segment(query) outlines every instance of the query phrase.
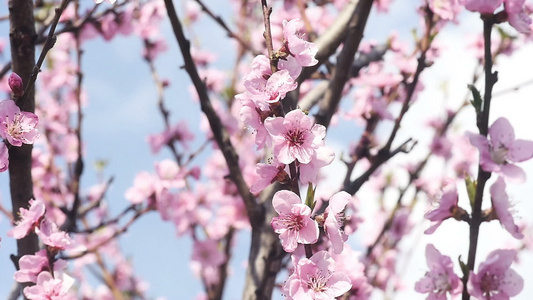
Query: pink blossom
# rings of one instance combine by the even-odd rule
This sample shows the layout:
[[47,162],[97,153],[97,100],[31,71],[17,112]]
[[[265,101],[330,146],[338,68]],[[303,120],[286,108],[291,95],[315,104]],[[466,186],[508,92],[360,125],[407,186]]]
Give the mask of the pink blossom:
[[526,11],[524,5],[526,0],[505,0],[505,11],[507,12],[509,24],[521,33],[527,34],[531,32],[530,26],[532,22],[529,15]]
[[[19,270],[15,272],[14,277],[15,280],[22,283],[27,282],[36,282],[38,274],[39,274],[44,270],[49,272],[49,263],[46,250],[44,249],[35,253],[35,255],[24,255],[19,261]],[[54,271],[58,271],[62,270],[66,268],[67,262],[61,259],[59,259],[53,262]]]
[[372,285],[370,285],[365,274],[365,265],[360,260],[361,253],[354,251],[349,244],[346,244],[341,254],[332,254],[333,259],[335,260],[336,266],[335,271],[345,273],[351,281],[352,287],[345,295],[349,295],[348,300],[366,300],[370,299],[372,289]]
[[342,191],[333,195],[329,200],[329,204],[325,211],[326,218],[324,223],[324,227],[325,231],[329,238],[332,245],[333,251],[336,255],[343,251],[343,243],[347,240],[348,236],[344,232],[342,228],[344,224],[344,214],[343,212],[346,206],[349,202],[352,196],[346,192]]
[[318,63],[318,60],[314,58],[318,50],[316,45],[302,39],[299,33],[300,19],[294,19],[289,21],[283,20],[283,29],[284,39],[285,45],[290,54],[294,57],[301,66],[312,66]]
[[41,221],[40,227],[35,230],[37,234],[43,243],[49,247],[56,251],[68,250],[81,251],[85,250],[85,247],[79,244],[70,237],[67,232],[61,231],[55,223],[47,219]]
[[158,55],[164,52],[168,49],[168,46],[165,40],[161,38],[159,38],[152,41],[145,41],[145,46],[142,53],[143,57],[149,61],[153,61]]
[[13,93],[14,97],[19,97],[23,95],[24,90],[22,78],[16,73],[12,72],[14,73],[11,73],[8,79],[8,84]]
[[275,182],[280,180],[284,180],[287,174],[284,170],[286,165],[278,163],[274,164],[270,164],[258,163],[256,167],[256,172],[259,176],[259,179],[256,180],[251,184],[250,191],[253,194],[257,194],[265,188],[271,184]]
[[36,128],[38,121],[38,117],[34,114],[30,112],[22,112],[13,100],[5,100],[0,102],[0,136],[8,140],[11,145],[16,146],[20,146],[23,144],[33,144],[34,140],[39,136],[38,130]]
[[429,0],[428,3],[431,10],[443,20],[448,20],[453,21],[459,13],[461,8],[459,0]]
[[45,207],[44,203],[40,200],[29,200],[30,207],[27,209],[21,207],[19,211],[20,218],[15,227],[8,231],[7,235],[17,239],[23,238],[31,232],[39,223],[45,212]]
[[149,173],[145,172],[140,172],[142,173],[137,174],[134,180],[134,186],[128,189],[125,194],[125,198],[134,204],[139,204],[151,196],[155,193],[155,186],[157,179]]
[[317,124],[313,125],[312,119],[300,110],[296,109],[286,114],[286,117],[267,118],[265,121],[265,127],[271,136],[274,144],[274,154],[280,163],[289,164],[297,159],[301,163],[306,164],[310,162],[317,147],[323,146],[323,140],[327,131],[324,126]]
[[307,244],[314,244],[318,239],[319,234],[318,225],[315,221],[310,218],[311,210],[307,205],[303,204],[299,196],[290,191],[283,190],[277,192],[273,197],[272,203],[279,216],[272,218],[271,225],[275,232],[279,234],[283,248],[287,252],[293,252],[296,248],[298,243]]
[[263,149],[265,145],[271,145],[271,139],[269,134],[264,125],[264,119],[269,113],[268,111],[264,111],[260,108],[261,105],[247,97],[247,93],[236,95],[236,99],[239,99],[242,105],[240,112],[240,118],[243,123],[253,129],[255,134],[255,142],[257,146],[257,150]]
[[316,149],[312,157],[310,162],[306,164],[300,164],[300,176],[299,178],[302,183],[306,184],[310,182],[316,183],[317,178],[320,168],[324,167],[328,165],[333,161],[335,157],[335,153],[333,149],[329,147],[323,146]]
[[419,280],[415,285],[415,291],[422,293],[429,293],[427,300],[443,300],[447,299],[447,293],[451,294],[452,296],[460,294],[464,288],[461,280],[453,271],[453,263],[450,257],[441,254],[431,243],[426,246],[426,259],[429,270],[422,279]]
[[471,272],[467,284],[469,294],[479,300],[507,300],[519,294],[522,290],[524,285],[523,278],[510,267],[517,254],[516,250],[505,250],[499,249],[493,251],[488,255],[486,260],[479,265],[477,273]]
[[444,193],[440,199],[439,203],[439,207],[431,211],[426,213],[424,217],[430,221],[434,222],[431,227],[424,231],[425,234],[432,234],[440,225],[445,219],[452,217],[456,207],[458,203],[458,198],[457,191],[454,185],[453,187]]
[[270,103],[276,102],[284,98],[288,92],[292,91],[297,87],[297,83],[296,83],[288,70],[280,70],[272,74],[269,60],[263,55],[257,55],[252,62],[252,71],[245,76],[244,81],[244,85],[249,93],[250,93],[261,100]]
[[68,293],[68,291],[73,284],[75,280],[71,277],[63,273],[59,272],[53,276],[48,272],[44,271],[46,272],[42,272],[38,275],[36,285],[24,288],[23,292],[26,297],[31,300],[60,300],[71,299]]
[[184,175],[185,175],[183,171],[181,171],[179,165],[173,160],[169,159],[165,159],[155,164],[155,168],[158,176],[159,176],[161,188],[180,188],[185,186],[185,182],[183,179]]
[[524,236],[521,232],[519,227],[517,226],[511,213],[510,212],[510,207],[509,198],[505,190],[506,186],[505,182],[502,177],[499,177],[495,183],[491,186],[490,190],[492,205],[494,211],[498,219],[503,227],[514,237],[521,240]]
[[206,267],[208,266],[217,267],[224,263],[226,259],[224,253],[222,253],[218,247],[218,243],[214,240],[208,239],[204,241],[195,241],[194,243],[192,257],[191,256],[192,261],[199,262],[202,266]]
[[[324,251],[319,251],[309,258],[301,258],[295,265],[295,271],[288,279],[283,287],[283,289],[288,299],[301,300],[323,300],[334,299],[342,295],[350,290],[352,285],[349,278],[346,274],[340,272],[336,272],[336,266],[335,262],[328,252]],[[293,257],[293,262],[296,260]]]
[[479,149],[480,153],[480,164],[483,169],[488,172],[495,172],[500,174],[509,179],[522,183],[525,179],[525,175],[524,171],[513,163],[529,160],[533,155],[533,141],[517,140],[516,141],[513,128],[506,118],[501,117],[492,124],[488,131],[491,140],[480,134],[467,133],[471,144]]
[[491,14],[502,4],[504,0],[466,0],[464,4],[466,9],[470,10],[471,11],[489,14]]
[[184,121],[180,121],[166,130],[161,133],[148,136],[148,141],[151,147],[151,151],[155,154],[159,152],[162,147],[163,146],[169,143],[177,141],[187,150],[189,146],[188,143],[194,139],[194,135],[190,131],[188,128],[188,124]]

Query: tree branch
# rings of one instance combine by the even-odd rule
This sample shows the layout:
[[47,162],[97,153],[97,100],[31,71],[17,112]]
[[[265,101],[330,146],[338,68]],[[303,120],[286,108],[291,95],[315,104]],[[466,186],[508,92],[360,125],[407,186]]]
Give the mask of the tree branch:
[[347,81],[351,76],[351,68],[354,61],[355,54],[358,50],[369,14],[374,0],[361,0],[358,4],[353,17],[349,24],[343,48],[339,54],[337,64],[330,80],[329,86],[320,105],[320,109],[315,118],[317,123],[328,127],[331,119],[337,108],[342,96],[342,92]]
[[164,0],[175,36],[180,48],[185,64],[185,69],[189,75],[194,85],[200,100],[201,108],[208,120],[216,142],[223,154],[229,169],[231,179],[236,186],[244,202],[248,215],[250,223],[252,227],[257,226],[257,220],[255,212],[256,208],[255,197],[250,193],[248,185],[244,180],[242,172],[239,165],[239,159],[234,147],[231,142],[229,134],[222,124],[220,119],[211,104],[205,84],[198,75],[197,69],[190,53],[190,43],[184,35],[183,29],[174,7],[172,0]]

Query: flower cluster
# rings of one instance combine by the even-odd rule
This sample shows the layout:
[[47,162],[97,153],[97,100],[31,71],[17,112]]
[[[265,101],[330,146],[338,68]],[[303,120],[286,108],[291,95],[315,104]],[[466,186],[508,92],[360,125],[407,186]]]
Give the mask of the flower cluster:
[[[524,235],[512,216],[512,206],[506,191],[506,180],[517,183],[525,182],[525,172],[515,164],[531,159],[533,155],[533,142],[515,138],[513,127],[506,118],[500,117],[489,127],[487,136],[469,132],[465,133],[471,144],[479,150],[479,165],[483,171],[499,175],[495,182],[490,187],[491,202],[492,206],[483,213],[483,221],[498,220],[504,229],[517,239],[523,239]],[[471,273],[468,282],[468,294],[479,299],[507,299],[518,294],[522,290],[523,280],[516,272],[509,268],[516,254],[516,250],[495,250],[488,256],[486,261],[480,264],[477,273]],[[432,245],[427,245],[426,254],[430,271],[417,283],[416,290],[422,293],[430,293],[429,299],[441,299],[446,293],[457,294],[461,289],[452,270],[453,266],[449,257],[441,255]],[[425,214],[425,218],[435,223],[424,232],[431,235],[445,219],[469,220],[468,213],[458,205],[458,195],[454,184],[446,188],[439,200],[439,207]],[[471,190],[469,196],[474,202],[475,192],[475,183],[467,183],[467,187]]]
[[59,229],[57,225],[52,221],[45,217],[45,204],[39,200],[30,200],[30,209],[20,208],[20,219],[14,228],[9,231],[8,235],[17,239],[22,239],[32,232],[36,233],[46,247],[33,255],[25,255],[20,258],[19,263],[19,269],[14,276],[16,281],[22,283],[30,282],[35,284],[24,288],[23,293],[29,299],[65,299],[69,294],[69,290],[75,280],[64,272],[67,264],[66,261],[54,258],[61,251],[69,250],[76,251],[84,251],[86,248],[75,241],[65,232]]

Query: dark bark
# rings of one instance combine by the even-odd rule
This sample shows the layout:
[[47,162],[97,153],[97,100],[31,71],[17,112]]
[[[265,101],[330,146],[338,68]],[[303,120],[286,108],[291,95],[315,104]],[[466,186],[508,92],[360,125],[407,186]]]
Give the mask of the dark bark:
[[[33,71],[35,63],[35,44],[37,36],[35,28],[35,22],[33,14],[33,2],[30,0],[9,0],[10,39],[12,66],[12,70],[20,75],[26,85]],[[29,205],[29,201],[33,196],[33,189],[31,171],[31,159],[32,145],[23,144],[22,147],[11,147],[9,151],[9,165],[10,187],[12,202],[12,212],[16,219],[19,217],[18,212],[21,207],[27,208]],[[26,254],[33,254],[39,249],[38,240],[36,234],[31,234],[26,237],[17,241],[17,258],[15,262],[18,266],[18,258]],[[34,112],[35,108],[35,102],[34,91],[32,88],[25,97],[26,100],[20,108],[24,111]]]

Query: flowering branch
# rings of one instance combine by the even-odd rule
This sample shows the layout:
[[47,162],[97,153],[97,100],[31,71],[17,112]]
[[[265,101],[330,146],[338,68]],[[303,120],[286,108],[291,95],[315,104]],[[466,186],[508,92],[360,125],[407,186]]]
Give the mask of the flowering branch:
[[172,0],[165,0],[165,4],[167,9],[167,13],[170,19],[174,33],[184,59],[185,64],[185,68],[193,83],[199,96],[201,104],[201,108],[209,121],[212,132],[217,143],[224,156],[230,172],[230,178],[235,184],[245,204],[250,222],[253,228],[258,220],[256,216],[255,198],[250,192],[247,184],[244,180],[239,164],[238,156],[233,146],[228,133],[224,127],[219,117],[212,106],[204,83],[199,76],[194,62],[190,53],[190,43],[185,36],[181,24],[174,7]]
[[[497,82],[497,72],[492,73],[492,64],[493,66],[491,47],[491,37],[492,27],[495,21],[494,16],[483,18],[484,55],[485,79],[485,90],[483,102],[483,109],[477,112],[477,124],[480,134],[486,137],[488,133],[488,124],[493,85]],[[482,207],[484,187],[487,181],[491,176],[491,173],[483,170],[480,163],[478,170],[478,175],[474,202],[472,209],[470,228],[470,240],[467,264],[468,270],[473,271],[475,262],[477,250],[479,232],[479,228],[482,221]],[[470,295],[465,288],[462,295],[462,300],[470,300]],[[463,283],[466,287],[470,274],[466,273],[463,278]]]
[[[34,41],[35,33],[35,22],[33,12],[33,1],[29,0],[9,0],[10,22],[10,35],[12,70],[24,78],[29,78],[35,63],[35,46]],[[12,147],[9,150],[9,171],[12,211],[15,221],[21,218],[19,214],[20,208],[27,208],[29,205],[29,201],[33,196],[33,187],[31,170],[32,160],[32,145],[25,144],[20,147]],[[23,255],[35,253],[39,248],[38,239],[36,234],[32,233],[21,239],[17,240],[17,256],[12,256],[13,261],[18,269],[18,261]],[[19,103],[19,107],[25,111],[34,112],[35,106],[34,91],[26,93],[27,100],[25,104]],[[25,85],[30,85],[26,81]]]
[[[62,0],[60,6],[55,9],[55,14],[53,22],[51,24],[49,32],[44,43],[43,48],[39,57],[34,67],[33,66],[33,71],[26,84],[26,86],[23,94],[19,100],[20,102],[19,106],[22,107],[27,99],[29,97],[33,97],[29,94],[36,80],[41,67],[47,54],[54,45],[56,41],[55,29],[56,29],[58,23],[62,13],[70,1],[71,0]],[[21,78],[27,78],[26,76]]]

